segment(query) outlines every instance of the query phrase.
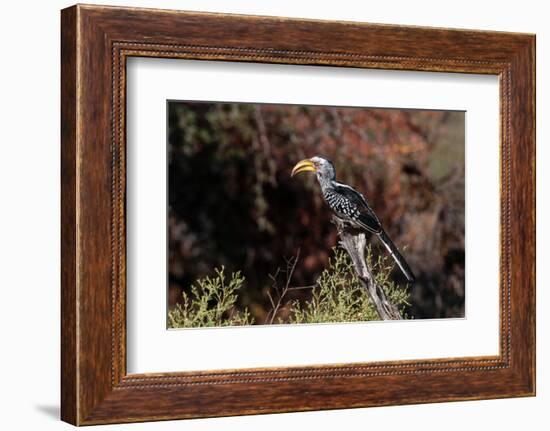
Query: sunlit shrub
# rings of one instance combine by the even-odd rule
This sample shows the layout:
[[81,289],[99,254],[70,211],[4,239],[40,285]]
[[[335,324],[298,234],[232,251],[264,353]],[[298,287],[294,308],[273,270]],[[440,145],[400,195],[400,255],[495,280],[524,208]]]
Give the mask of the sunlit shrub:
[[[315,323],[355,322],[379,320],[376,310],[370,299],[366,289],[362,285],[346,252],[339,249],[334,249],[334,254],[325,270],[321,273],[312,289],[311,299],[307,301],[287,301],[282,296],[286,319],[277,316],[269,322],[277,324],[288,323],[308,324]],[[223,268],[215,270],[217,276],[200,279],[192,286],[190,294],[183,293],[182,303],[169,312],[169,326],[173,328],[251,325],[255,323],[247,308],[240,312],[236,311],[235,304],[238,297],[238,291],[244,286],[245,278],[239,272],[233,273],[228,283]],[[393,266],[388,257],[374,258],[369,247],[367,255],[367,261],[372,270],[378,285],[382,287],[389,301],[397,306],[403,317],[407,318],[405,310],[409,303],[410,294],[407,287],[398,286],[391,280],[390,275]],[[277,308],[274,313],[281,311]]]

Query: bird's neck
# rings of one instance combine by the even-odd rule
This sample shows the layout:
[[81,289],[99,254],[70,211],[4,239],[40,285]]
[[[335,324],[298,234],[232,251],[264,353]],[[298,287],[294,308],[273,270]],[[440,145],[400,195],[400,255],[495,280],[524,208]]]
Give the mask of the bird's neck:
[[325,194],[329,191],[333,190],[334,188],[334,182],[332,179],[322,176],[318,175],[318,181],[322,190],[323,194]]

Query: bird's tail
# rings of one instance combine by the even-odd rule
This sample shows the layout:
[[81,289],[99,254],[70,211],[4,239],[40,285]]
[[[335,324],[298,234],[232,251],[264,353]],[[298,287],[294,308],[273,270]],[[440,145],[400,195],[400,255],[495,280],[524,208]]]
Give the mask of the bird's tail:
[[399,267],[409,283],[414,283],[415,277],[412,271],[406,261],[400,253],[396,246],[383,229],[379,234],[378,233],[379,238],[386,248]]

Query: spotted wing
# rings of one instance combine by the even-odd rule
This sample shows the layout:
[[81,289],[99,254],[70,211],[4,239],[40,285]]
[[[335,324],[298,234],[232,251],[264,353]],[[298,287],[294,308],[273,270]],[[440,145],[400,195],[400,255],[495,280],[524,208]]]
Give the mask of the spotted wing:
[[351,202],[357,209],[359,213],[355,221],[364,228],[369,231],[375,233],[379,233],[383,230],[380,222],[374,212],[369,206],[363,195],[351,187],[343,184],[335,184],[335,191],[343,196]]

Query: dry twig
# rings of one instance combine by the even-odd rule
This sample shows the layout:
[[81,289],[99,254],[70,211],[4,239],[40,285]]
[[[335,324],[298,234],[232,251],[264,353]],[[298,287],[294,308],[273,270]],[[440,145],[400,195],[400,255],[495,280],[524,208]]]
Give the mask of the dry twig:
[[290,287],[290,283],[297,263],[300,255],[300,250],[298,249],[296,256],[291,258],[287,262],[287,267],[285,272],[286,276],[285,286],[280,291],[277,283],[277,277],[281,272],[279,268],[277,270],[275,274],[269,276],[273,282],[273,288],[278,294],[278,298],[276,304],[272,296],[269,291],[267,292],[272,308],[269,312],[266,317],[266,322],[269,322],[269,324],[273,324],[274,320],[282,305],[283,300],[289,291],[300,289]]

